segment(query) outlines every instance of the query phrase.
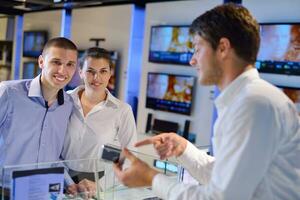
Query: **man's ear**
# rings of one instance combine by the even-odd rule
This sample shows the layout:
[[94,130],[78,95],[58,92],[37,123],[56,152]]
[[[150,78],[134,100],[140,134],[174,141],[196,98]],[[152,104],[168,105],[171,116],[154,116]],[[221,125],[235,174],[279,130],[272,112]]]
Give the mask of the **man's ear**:
[[43,57],[41,54],[38,59],[38,64],[40,69],[43,69],[44,67],[44,62],[45,62]]
[[226,38],[224,37],[220,39],[219,44],[217,50],[219,54],[222,59],[226,58],[229,54],[231,50],[231,44],[229,40]]

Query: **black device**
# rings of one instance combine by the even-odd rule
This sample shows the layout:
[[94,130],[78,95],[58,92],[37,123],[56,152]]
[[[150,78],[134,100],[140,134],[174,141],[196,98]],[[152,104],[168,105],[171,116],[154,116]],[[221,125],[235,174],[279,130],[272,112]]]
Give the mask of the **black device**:
[[169,132],[173,132],[177,133],[179,127],[178,123],[164,120],[155,119],[154,122],[152,130],[154,133]]
[[147,121],[146,126],[145,132],[148,133],[152,128],[152,114],[150,113],[148,113]]
[[184,126],[184,128],[182,136],[186,139],[188,140],[189,134],[189,132],[190,120],[186,120]]
[[121,156],[121,149],[120,149],[117,147],[110,145],[106,144],[102,146],[103,151],[102,152],[101,158],[105,160],[115,162],[113,163],[123,162],[124,160],[123,156]]
[[105,42],[105,38],[91,38],[88,40],[93,42],[94,41],[95,42],[95,46],[98,47],[99,47],[99,43],[101,42]]

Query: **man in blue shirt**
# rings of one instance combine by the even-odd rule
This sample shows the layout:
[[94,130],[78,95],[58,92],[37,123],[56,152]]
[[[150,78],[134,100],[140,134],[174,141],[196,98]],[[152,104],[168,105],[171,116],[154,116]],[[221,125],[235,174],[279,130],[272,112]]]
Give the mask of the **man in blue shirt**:
[[41,74],[31,80],[19,80],[0,82],[0,89],[0,169],[6,165],[14,165],[30,163],[47,162],[59,160],[63,146],[65,134],[69,117],[71,113],[73,104],[69,96],[64,93],[63,88],[71,79],[75,72],[77,64],[77,47],[73,42],[65,38],[58,37],[52,39],[47,42],[43,50],[42,55],[39,56],[38,61],[39,66],[42,70]]

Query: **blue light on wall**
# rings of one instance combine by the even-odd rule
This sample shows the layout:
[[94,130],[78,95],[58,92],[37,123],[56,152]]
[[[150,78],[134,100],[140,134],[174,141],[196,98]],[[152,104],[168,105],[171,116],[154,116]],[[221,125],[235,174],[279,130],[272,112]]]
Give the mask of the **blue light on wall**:
[[132,14],[131,23],[131,28],[129,46],[128,57],[127,80],[127,86],[125,96],[126,102],[130,104],[132,107],[134,115],[136,118],[137,110],[138,98],[140,82],[141,73],[142,59],[143,48],[144,30],[145,11],[144,8],[141,8],[134,5]]
[[23,15],[17,15],[15,18],[15,27],[14,46],[14,74],[13,76],[15,80],[19,79],[20,77],[20,71],[22,55],[23,50],[22,46],[23,42],[23,24],[24,18],[23,20]]
[[61,31],[60,36],[63,37],[70,39],[71,37],[71,33],[72,17],[72,10],[68,8],[66,8],[62,10],[62,14],[61,27]]

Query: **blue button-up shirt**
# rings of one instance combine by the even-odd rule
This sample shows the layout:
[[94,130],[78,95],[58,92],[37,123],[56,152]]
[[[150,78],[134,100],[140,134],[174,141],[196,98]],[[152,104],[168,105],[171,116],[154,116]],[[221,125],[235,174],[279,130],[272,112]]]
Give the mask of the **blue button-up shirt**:
[[40,76],[39,76],[32,80],[22,80],[2,82],[0,84],[0,168],[6,165],[13,165],[29,163],[46,162],[59,160],[60,155],[62,151],[66,131],[69,118],[72,111],[73,104],[71,99],[68,95],[64,93],[64,104],[60,105],[56,101],[48,108],[46,107],[44,97],[43,99],[40,82]]

